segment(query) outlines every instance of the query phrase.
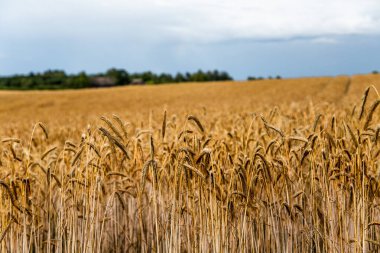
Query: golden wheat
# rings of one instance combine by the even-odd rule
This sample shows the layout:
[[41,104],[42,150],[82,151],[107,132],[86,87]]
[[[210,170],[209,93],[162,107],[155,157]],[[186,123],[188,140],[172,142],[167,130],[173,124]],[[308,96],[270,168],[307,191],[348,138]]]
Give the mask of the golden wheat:
[[[380,78],[373,76],[357,76],[349,79],[345,77],[224,84],[189,84],[185,86],[133,87],[104,90],[66,91],[55,97],[56,102],[68,109],[69,117],[58,118],[51,112],[59,108],[45,108],[35,120],[28,113],[18,112],[20,125],[11,125],[16,113],[0,114],[0,119],[8,119],[9,124],[2,124],[0,148],[0,252],[376,252],[380,250],[380,192],[380,133],[378,107],[380,102],[375,88],[365,89],[368,83],[380,84]],[[359,116],[352,112],[353,105],[359,101],[363,92]],[[76,106],[75,97],[79,95],[91,105]],[[31,93],[44,99],[52,99],[55,93]],[[9,93],[11,97],[15,96],[27,100],[25,93]],[[30,101],[29,107],[40,112]],[[116,108],[129,108],[126,112]],[[67,101],[74,105],[67,108]],[[109,107],[113,100],[116,107]],[[93,99],[95,95],[104,99]]]

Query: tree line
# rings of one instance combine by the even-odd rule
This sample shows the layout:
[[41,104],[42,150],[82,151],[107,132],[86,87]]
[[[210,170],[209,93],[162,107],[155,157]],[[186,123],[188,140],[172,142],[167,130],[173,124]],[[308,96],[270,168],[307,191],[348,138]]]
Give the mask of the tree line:
[[94,87],[117,86],[135,84],[155,84],[168,83],[191,82],[222,81],[233,80],[233,79],[227,72],[215,70],[211,71],[205,71],[199,70],[192,73],[178,73],[174,75],[167,73],[156,74],[150,71],[139,73],[130,73],[123,69],[111,68],[104,73],[92,74],[86,74],[84,71],[77,74],[68,74],[61,70],[48,70],[42,73],[31,73],[26,75],[0,76],[0,89],[70,89]]

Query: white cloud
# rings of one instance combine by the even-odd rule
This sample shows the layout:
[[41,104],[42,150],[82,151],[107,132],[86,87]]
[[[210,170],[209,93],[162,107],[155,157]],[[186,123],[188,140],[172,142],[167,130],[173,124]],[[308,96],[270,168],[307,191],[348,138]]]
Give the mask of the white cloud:
[[120,36],[125,38],[156,41],[170,39],[192,42],[200,42],[221,41],[235,39],[288,39],[296,37],[321,37],[315,43],[327,43],[330,35],[361,34],[380,34],[380,2],[376,0],[238,0],[231,1],[223,0],[141,0],[137,1],[109,0],[3,0],[0,4],[0,25],[1,35],[9,35],[17,37],[29,36],[69,36],[73,37]]
[[315,44],[338,44],[339,42],[340,41],[336,38],[332,37],[318,37],[316,38],[310,40],[310,41]]

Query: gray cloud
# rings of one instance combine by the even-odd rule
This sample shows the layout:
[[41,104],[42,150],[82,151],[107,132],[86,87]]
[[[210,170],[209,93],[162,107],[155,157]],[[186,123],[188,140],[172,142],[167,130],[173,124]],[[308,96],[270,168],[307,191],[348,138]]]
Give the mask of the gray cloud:
[[288,38],[300,36],[321,36],[355,34],[380,34],[380,2],[375,0],[321,0],[317,1],[293,0],[258,0],[254,1],[244,0],[227,1],[223,0],[160,0],[156,1],[150,0],[129,1],[117,0],[59,0],[55,1],[43,0],[2,0],[0,12],[0,26],[4,34],[20,37],[27,35],[32,36],[60,36],[95,37],[99,34],[106,36],[117,36],[121,34],[129,38],[151,39],[155,41],[173,39],[186,42],[213,42],[236,38],[240,39],[245,38],[267,39],[272,38]]
[[300,75],[343,73],[345,69],[348,74],[378,68],[380,24],[380,2],[376,0],[238,0],[231,1],[221,0],[138,0],[0,0],[0,74],[41,71],[51,68],[63,69],[70,72],[85,70],[89,72],[103,71],[112,66],[125,68],[131,71],[153,70],[159,72],[193,71],[199,69],[225,69],[240,79],[249,74],[266,75],[271,73],[291,76]]

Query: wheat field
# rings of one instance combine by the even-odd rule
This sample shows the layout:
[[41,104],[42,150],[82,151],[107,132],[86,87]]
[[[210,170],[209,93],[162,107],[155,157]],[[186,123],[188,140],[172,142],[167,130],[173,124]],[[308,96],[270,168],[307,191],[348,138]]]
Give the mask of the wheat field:
[[347,76],[240,82],[178,84],[154,86],[137,86],[90,90],[60,91],[0,91],[0,252],[378,252],[380,248],[380,92],[380,75]]

